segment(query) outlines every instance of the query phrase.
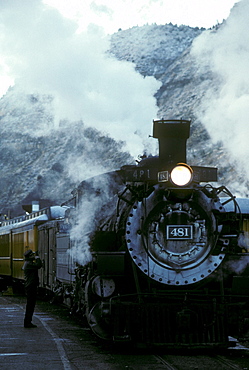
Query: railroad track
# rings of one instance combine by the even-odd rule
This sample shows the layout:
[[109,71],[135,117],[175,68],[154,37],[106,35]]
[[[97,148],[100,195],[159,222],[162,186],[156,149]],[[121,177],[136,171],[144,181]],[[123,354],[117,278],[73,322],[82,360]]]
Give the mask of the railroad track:
[[228,358],[228,355],[207,354],[197,355],[191,354],[190,356],[186,355],[169,354],[165,355],[159,354],[155,354],[153,355],[156,361],[156,363],[160,369],[164,368],[168,370],[210,370],[208,369],[217,370],[231,370],[245,370],[249,369],[249,351],[248,347],[243,349],[247,352],[247,360],[244,356],[242,363],[240,360],[239,362],[240,356],[238,355],[232,359]]

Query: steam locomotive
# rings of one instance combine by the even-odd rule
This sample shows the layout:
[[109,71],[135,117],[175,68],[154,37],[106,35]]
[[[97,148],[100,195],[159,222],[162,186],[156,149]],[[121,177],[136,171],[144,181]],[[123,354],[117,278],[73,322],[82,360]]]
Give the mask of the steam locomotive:
[[228,347],[234,343],[233,338],[248,339],[249,307],[249,237],[249,198],[236,199],[225,186],[213,186],[217,179],[217,169],[212,167],[190,166],[186,160],[186,144],[190,131],[190,120],[155,120],[153,128],[153,137],[159,140],[159,156],[144,157],[137,165],[124,166],[119,170],[104,174],[82,182],[72,193],[72,199],[61,206],[52,207],[32,213],[28,216],[2,222],[0,229],[0,276],[19,282],[23,280],[21,267],[26,246],[37,251],[44,263],[40,273],[40,287],[71,307],[71,312],[83,315],[94,333],[102,339],[117,342],[130,342],[137,346],[148,346],[163,345],[169,347]]

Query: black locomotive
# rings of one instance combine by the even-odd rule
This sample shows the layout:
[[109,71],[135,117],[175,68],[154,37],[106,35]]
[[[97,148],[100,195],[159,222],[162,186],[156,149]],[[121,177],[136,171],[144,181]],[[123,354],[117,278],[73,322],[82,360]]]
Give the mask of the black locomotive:
[[[217,179],[217,169],[212,167],[190,166],[186,163],[186,144],[190,130],[190,122],[185,120],[156,120],[153,129],[153,137],[159,139],[159,156],[144,158],[136,166],[124,166],[120,170],[98,176],[83,182],[72,192],[73,198],[62,207],[58,207],[59,212],[52,212],[52,207],[46,217],[35,214],[33,221],[21,220],[11,224],[7,220],[0,229],[0,274],[12,276],[16,281],[21,279],[19,265],[25,245],[38,249],[45,266],[40,277],[41,287],[71,305],[71,310],[85,316],[93,332],[102,339],[118,342],[129,342],[143,346],[163,345],[169,347],[226,347],[232,344],[233,338],[247,338],[249,315],[249,270],[248,266],[249,258],[249,199],[237,199],[223,186],[216,187],[212,185]],[[52,217],[52,213],[60,215]]]

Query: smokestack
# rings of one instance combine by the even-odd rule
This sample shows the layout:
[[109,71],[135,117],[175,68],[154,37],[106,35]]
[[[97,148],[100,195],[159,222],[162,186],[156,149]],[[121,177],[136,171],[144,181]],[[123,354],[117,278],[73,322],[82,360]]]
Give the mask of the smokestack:
[[159,154],[160,162],[164,165],[170,164],[174,165],[181,162],[186,162],[186,142],[189,137],[190,131],[190,121],[186,120],[153,120],[153,137],[158,138],[159,144]]

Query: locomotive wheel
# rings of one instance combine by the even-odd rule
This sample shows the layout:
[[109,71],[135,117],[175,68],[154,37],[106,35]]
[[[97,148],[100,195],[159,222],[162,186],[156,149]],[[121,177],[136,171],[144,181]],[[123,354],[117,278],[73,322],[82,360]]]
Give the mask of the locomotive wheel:
[[106,340],[110,340],[112,338],[110,326],[110,319],[103,311],[103,302],[99,302],[94,305],[89,314],[87,319],[90,326],[92,330],[96,335],[102,339]]

